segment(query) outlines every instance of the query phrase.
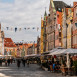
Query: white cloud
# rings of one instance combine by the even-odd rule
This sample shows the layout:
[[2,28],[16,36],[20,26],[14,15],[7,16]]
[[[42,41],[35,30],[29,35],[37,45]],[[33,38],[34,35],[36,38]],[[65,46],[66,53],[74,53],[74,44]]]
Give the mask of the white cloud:
[[[0,20],[2,24],[2,27],[5,27],[4,32],[5,32],[5,36],[7,37],[11,37],[14,41],[20,41],[24,40],[25,41],[32,41],[36,40],[37,36],[40,34],[40,30],[38,33],[37,30],[35,30],[33,31],[32,29],[28,31],[26,30],[25,32],[24,28],[20,33],[19,31],[15,33],[13,30],[13,32],[9,30],[8,32],[6,29],[7,26],[15,28],[13,27],[22,27],[20,28],[29,27],[40,27],[41,25],[41,14],[42,16],[44,15],[45,7],[47,7],[47,13],[49,10],[49,6],[50,0],[14,0],[14,3],[4,3],[0,2]],[[71,3],[70,1],[69,5]],[[68,0],[63,0],[66,1]]]

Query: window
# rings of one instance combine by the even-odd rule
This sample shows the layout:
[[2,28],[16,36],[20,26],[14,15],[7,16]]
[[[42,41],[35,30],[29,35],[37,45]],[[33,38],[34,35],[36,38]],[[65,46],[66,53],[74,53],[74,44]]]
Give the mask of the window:
[[76,18],[77,16],[77,7],[76,9]]
[[76,16],[77,18],[77,14],[76,12]]
[[59,18],[59,15],[56,16]]
[[59,37],[61,37],[61,32],[59,32]]
[[75,23],[76,28],[77,27],[77,23]]

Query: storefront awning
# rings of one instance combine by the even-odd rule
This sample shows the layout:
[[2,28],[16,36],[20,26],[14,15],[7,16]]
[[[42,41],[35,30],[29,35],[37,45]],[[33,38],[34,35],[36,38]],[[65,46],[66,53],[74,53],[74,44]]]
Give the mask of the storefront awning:
[[71,54],[77,54],[77,49],[74,49],[71,48],[67,49],[57,49],[49,54],[47,55],[64,55],[68,53]]

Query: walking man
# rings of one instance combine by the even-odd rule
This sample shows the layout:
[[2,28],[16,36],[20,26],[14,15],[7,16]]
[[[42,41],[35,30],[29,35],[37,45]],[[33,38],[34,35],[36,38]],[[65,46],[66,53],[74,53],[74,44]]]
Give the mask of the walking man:
[[17,65],[18,69],[19,69],[21,61],[19,60],[17,60]]
[[27,65],[29,68],[29,58],[27,61]]

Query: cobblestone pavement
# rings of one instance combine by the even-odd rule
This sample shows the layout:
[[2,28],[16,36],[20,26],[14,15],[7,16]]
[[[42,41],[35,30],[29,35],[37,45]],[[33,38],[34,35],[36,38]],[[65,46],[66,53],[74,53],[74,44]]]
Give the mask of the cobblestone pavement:
[[[66,76],[61,76],[61,74],[54,73],[48,72],[50,71],[45,71],[40,68],[41,67],[35,64],[30,64],[29,68],[28,66],[27,68],[27,64],[24,68],[21,64],[21,67],[19,69],[17,68],[15,63],[12,64],[8,67],[9,66],[5,67],[4,64],[1,68],[0,66],[0,77],[64,77]],[[69,77],[71,76],[67,76],[65,77]],[[75,77],[74,75],[73,77]]]

